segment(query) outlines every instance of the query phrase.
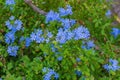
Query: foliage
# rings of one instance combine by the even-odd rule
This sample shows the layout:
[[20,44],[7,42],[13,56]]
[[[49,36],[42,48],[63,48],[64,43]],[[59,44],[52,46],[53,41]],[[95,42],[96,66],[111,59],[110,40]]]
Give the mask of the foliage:
[[[5,0],[0,0],[0,9],[1,7],[0,14],[1,19],[0,22],[0,77],[4,80],[49,80],[50,77],[53,80],[91,80],[120,80],[120,68],[119,64],[120,60],[120,42],[119,44],[120,38],[120,29],[116,26],[112,26],[111,24],[114,19],[112,15],[106,16],[106,12],[109,10],[109,6],[110,2],[106,2],[106,0],[33,0],[33,3],[38,7],[47,12],[51,10],[57,14],[59,14],[59,8],[67,9],[66,5],[70,5],[72,8],[72,14],[64,16],[57,16],[61,18],[56,20],[56,16],[51,20],[46,23],[46,16],[41,15],[35,12],[26,4],[25,4],[24,0],[15,0],[15,4],[11,6],[5,4]],[[104,66],[110,64],[114,65],[114,67],[110,68]],[[66,24],[61,24],[68,21],[67,28],[62,27]],[[9,27],[10,24],[16,27],[14,29]],[[13,20],[8,19],[12,16],[16,18]],[[68,28],[71,21],[71,24],[73,20],[73,25]],[[10,21],[9,25],[6,25],[6,21]],[[15,22],[15,20],[19,20],[22,22]],[[61,29],[61,28],[67,29],[65,31]],[[118,69],[111,70],[115,67]],[[111,63],[110,60],[115,60]],[[10,37],[11,34],[15,36]],[[80,37],[84,34],[84,36]],[[11,31],[14,30],[14,32]],[[17,28],[16,25],[17,23]],[[9,41],[11,42],[6,42]]]

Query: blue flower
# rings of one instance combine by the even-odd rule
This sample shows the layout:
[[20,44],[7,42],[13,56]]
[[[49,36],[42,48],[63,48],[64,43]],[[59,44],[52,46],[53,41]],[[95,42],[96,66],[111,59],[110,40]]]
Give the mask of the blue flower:
[[8,46],[8,47],[7,51],[10,56],[12,56],[16,57],[18,49],[18,46]]
[[52,36],[53,36],[51,32],[50,33],[48,30],[47,35],[48,38],[52,38]]
[[79,77],[83,74],[82,73],[81,71],[75,70],[76,75]]
[[14,42],[15,40],[15,35],[14,37],[15,32],[11,31],[5,34],[5,42],[8,44],[10,44]]
[[31,39],[28,37],[27,37],[25,42],[25,46],[28,47],[29,47],[31,43]]
[[[14,21],[14,18],[16,17],[12,16],[9,18],[11,20],[6,21],[5,24],[9,30],[13,30],[11,29],[15,30],[15,28],[17,32],[18,31],[21,29],[22,25],[23,24],[21,20],[16,20]],[[13,23],[11,23],[12,20],[13,21],[15,22]]]
[[86,42],[84,40],[82,43],[82,48],[85,49],[90,49],[95,47],[95,45],[93,41],[90,40]]
[[105,15],[108,17],[111,16],[112,12],[109,10],[108,10]]
[[48,70],[45,66],[42,70],[42,72],[47,72]]
[[61,56],[56,59],[59,61],[60,61],[64,58]]
[[66,38],[67,40],[71,40],[74,36],[74,35],[75,34],[70,31],[66,31]]
[[43,78],[45,79],[43,80],[51,80],[52,75],[54,75],[54,78],[57,79],[59,78],[59,76],[54,70],[50,69],[47,70],[49,71],[45,74]]
[[65,16],[74,14],[72,12],[72,7],[69,5],[67,5],[66,9],[62,8],[59,8],[60,17],[61,16]]
[[68,29],[70,29],[72,25],[73,26],[76,22],[77,21],[70,19],[72,20],[68,19],[61,19],[60,21],[62,22],[62,26],[63,26],[65,30]]
[[36,30],[30,34],[30,37],[31,41],[36,41],[36,43],[41,43],[45,41],[45,39],[42,35],[43,31],[42,33],[42,30],[38,29]]
[[116,28],[112,28],[112,32],[110,33],[115,37],[113,38],[117,38],[118,35],[120,35],[120,29]]
[[13,26],[10,22],[9,20],[5,22],[5,24],[10,31],[13,27]]
[[0,80],[2,80],[2,78],[0,78]]
[[30,35],[31,40],[34,41],[36,40],[36,35],[33,31]]
[[109,64],[106,64],[103,66],[105,70],[106,69],[108,71],[112,70],[115,71],[119,69],[120,69],[120,66],[118,66],[118,61],[114,59],[109,59]]
[[13,0],[6,0],[6,5],[11,5],[15,4],[15,1]]
[[14,20],[15,18],[16,17],[12,16],[8,19],[10,20]]
[[46,23],[48,23],[52,21],[59,21],[60,19],[59,13],[55,12],[51,10],[52,11],[48,12],[48,14],[46,16]]
[[22,23],[23,25],[22,21],[18,20],[15,20],[14,25],[14,27],[19,31],[22,27]]
[[74,30],[73,29],[74,37],[75,40],[84,39],[88,39],[90,37],[90,33],[89,33],[88,29],[82,26],[79,27]]
[[58,31],[56,38],[57,39],[55,40],[61,44],[65,43],[67,41],[66,34],[63,30],[63,29],[60,28]]
[[79,62],[81,61],[80,58],[76,58],[76,61]]

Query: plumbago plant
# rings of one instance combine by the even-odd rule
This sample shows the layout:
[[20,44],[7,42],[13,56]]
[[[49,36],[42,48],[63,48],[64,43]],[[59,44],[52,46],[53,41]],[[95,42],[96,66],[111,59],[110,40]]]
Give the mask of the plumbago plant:
[[[56,0],[41,0],[37,1],[35,0],[31,2],[30,0],[0,0],[0,7],[2,7],[0,11],[0,18],[1,16],[0,25],[0,80],[120,80],[120,60],[119,56],[120,50],[119,44],[120,38],[120,28],[118,28],[119,25],[115,26],[111,24],[114,19],[110,10],[109,9],[111,2],[106,1],[102,0],[86,0],[88,1],[82,0],[60,0],[62,1]],[[38,9],[39,6],[42,10]],[[41,15],[37,13],[43,14]],[[32,7],[34,10],[33,12]]]

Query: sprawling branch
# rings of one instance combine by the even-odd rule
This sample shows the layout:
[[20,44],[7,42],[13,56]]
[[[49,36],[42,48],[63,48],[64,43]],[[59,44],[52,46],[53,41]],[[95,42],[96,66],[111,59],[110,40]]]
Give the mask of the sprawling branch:
[[32,2],[32,0],[24,0],[26,4],[28,4],[32,9],[40,14],[45,15],[48,13],[44,11],[35,6]]

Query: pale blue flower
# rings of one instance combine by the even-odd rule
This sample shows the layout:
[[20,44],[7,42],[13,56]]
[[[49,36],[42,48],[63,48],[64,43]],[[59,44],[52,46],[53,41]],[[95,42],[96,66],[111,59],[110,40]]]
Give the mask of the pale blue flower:
[[88,29],[83,26],[81,26],[79,27],[74,30],[73,29],[74,37],[75,40],[84,39],[89,39],[90,35],[89,31],[88,30]]
[[19,47],[17,46],[8,46],[8,47],[7,51],[10,56],[12,56],[16,57],[17,53]]

